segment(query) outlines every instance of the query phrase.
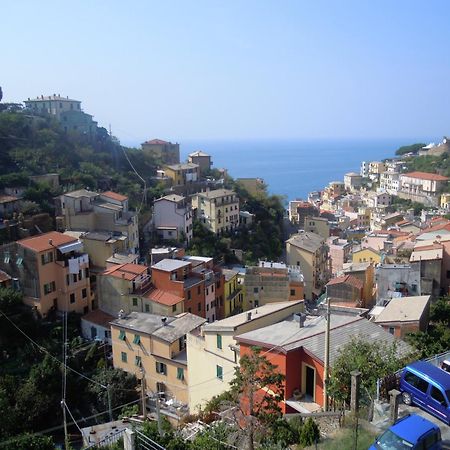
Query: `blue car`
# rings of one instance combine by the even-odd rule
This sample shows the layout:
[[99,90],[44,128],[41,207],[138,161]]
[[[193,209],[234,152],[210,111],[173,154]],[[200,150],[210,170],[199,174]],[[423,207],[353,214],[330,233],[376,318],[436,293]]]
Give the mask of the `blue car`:
[[428,420],[416,414],[412,414],[401,418],[384,433],[376,439],[368,450],[442,450],[442,444],[440,428]]
[[400,390],[402,393],[403,402],[408,405],[414,404],[448,424],[450,424],[450,373],[445,371],[427,362],[419,361],[405,367],[402,373],[400,381]]

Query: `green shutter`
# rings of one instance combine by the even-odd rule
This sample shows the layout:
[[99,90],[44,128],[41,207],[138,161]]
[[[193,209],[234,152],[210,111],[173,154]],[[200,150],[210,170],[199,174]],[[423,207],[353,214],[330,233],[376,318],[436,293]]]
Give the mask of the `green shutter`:
[[127,360],[127,353],[125,352],[121,352],[121,358],[122,362],[125,362],[126,364]]
[[217,347],[218,349],[222,349],[222,336],[219,334],[216,335],[217,339]]
[[179,367],[177,369],[177,379],[182,380],[184,380],[184,369]]
[[222,367],[217,365],[216,368],[216,374],[217,378],[221,379],[222,381],[223,379],[223,369]]
[[120,340],[125,341],[126,339],[126,335],[124,330],[120,330],[119,337]]
[[136,334],[134,336],[133,343],[139,345],[140,343],[140,336]]
[[135,356],[135,365],[139,367],[141,367],[142,363],[141,358],[140,356]]

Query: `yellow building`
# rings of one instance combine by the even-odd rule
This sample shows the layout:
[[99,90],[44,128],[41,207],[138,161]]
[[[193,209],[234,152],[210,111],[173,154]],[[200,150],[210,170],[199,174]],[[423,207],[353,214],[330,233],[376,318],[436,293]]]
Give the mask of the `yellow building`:
[[441,196],[440,200],[440,204],[441,208],[448,210],[450,209],[450,193],[443,193]]
[[352,258],[352,262],[355,263],[360,263],[367,262],[377,264],[381,262],[381,254],[375,250],[369,247],[367,247],[353,253]]
[[197,209],[197,217],[204,225],[207,228],[215,234],[219,234],[231,231],[238,227],[239,223],[239,199],[234,191],[222,189],[215,190],[199,193],[192,197],[192,207]]
[[239,272],[234,270],[226,269],[221,269],[225,279],[224,290],[224,316],[225,318],[235,314],[243,311],[243,296],[241,286],[238,282],[238,276]]
[[190,163],[181,163],[177,164],[164,166],[164,171],[167,177],[171,178],[173,186],[185,186],[191,183],[199,181],[200,177],[200,167],[198,164]]
[[328,248],[323,237],[311,232],[302,231],[290,237],[286,242],[286,247],[287,265],[292,266],[299,266],[304,278],[304,294],[306,299],[310,299],[320,296],[331,275],[331,261],[329,257]]
[[234,337],[245,332],[255,330],[279,322],[304,311],[303,301],[291,301],[287,302],[271,303],[225,319],[204,325],[199,332],[196,330],[187,334],[187,362],[189,374],[188,384],[189,394],[189,408],[191,413],[196,412],[208,402],[213,396],[218,395],[230,388],[229,384],[233,377],[235,368],[239,366],[239,346]]
[[117,319],[111,323],[111,333],[114,367],[135,375],[139,378],[144,374],[146,382],[146,388],[148,393],[163,392],[165,400],[172,400],[186,405],[188,401],[188,372],[186,350],[186,333],[196,331],[206,320],[187,312],[176,317],[167,317],[151,314],[133,312],[127,316]]
[[326,240],[330,235],[330,226],[327,218],[321,217],[315,217],[307,216],[304,221],[304,230],[310,232],[317,234],[321,236]]

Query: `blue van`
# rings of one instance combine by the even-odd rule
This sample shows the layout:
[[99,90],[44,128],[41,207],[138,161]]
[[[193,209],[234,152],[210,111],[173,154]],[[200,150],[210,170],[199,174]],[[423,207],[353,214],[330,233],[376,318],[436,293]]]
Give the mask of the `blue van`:
[[400,381],[400,389],[403,401],[407,405],[416,405],[450,425],[450,373],[447,372],[427,362],[419,361],[409,365],[403,370]]
[[428,420],[416,414],[412,414],[401,418],[384,433],[376,439],[369,449],[370,450],[442,450],[442,445],[441,435],[439,427]]

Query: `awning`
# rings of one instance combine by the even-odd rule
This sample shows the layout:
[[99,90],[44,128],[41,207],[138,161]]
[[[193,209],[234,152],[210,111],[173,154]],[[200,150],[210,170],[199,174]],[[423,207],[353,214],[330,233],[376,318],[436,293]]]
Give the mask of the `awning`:
[[82,242],[78,240],[77,241],[67,244],[59,246],[58,245],[58,250],[62,253],[64,254],[68,253],[72,251],[81,251],[82,249]]

